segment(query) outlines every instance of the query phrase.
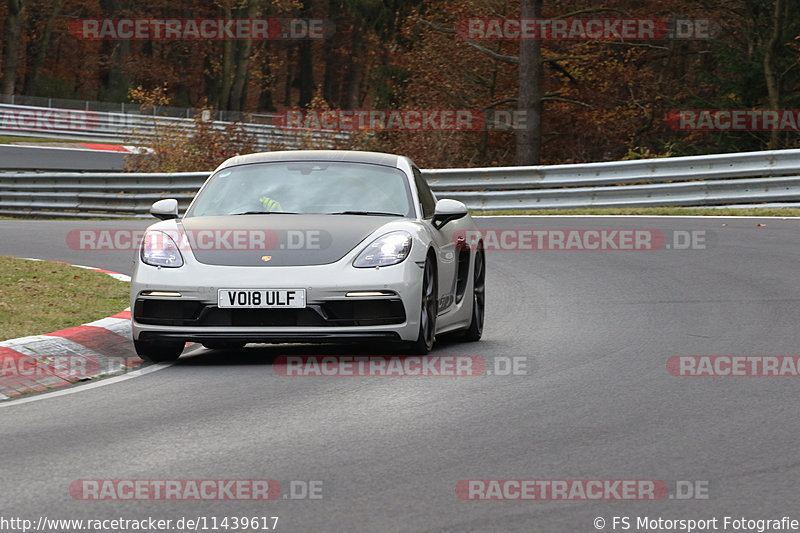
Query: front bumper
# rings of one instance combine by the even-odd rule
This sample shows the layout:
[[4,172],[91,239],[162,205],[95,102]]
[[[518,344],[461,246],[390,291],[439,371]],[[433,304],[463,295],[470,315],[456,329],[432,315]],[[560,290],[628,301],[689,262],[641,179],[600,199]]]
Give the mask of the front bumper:
[[[339,264],[293,267],[238,267],[203,265],[192,268],[167,269],[138,264],[131,285],[133,338],[137,340],[201,342],[210,341],[257,342],[346,342],[369,341],[414,341],[418,334],[422,268],[408,260],[400,264],[378,269],[356,269],[348,265]],[[283,289],[305,288],[306,292],[306,307],[298,309],[241,309],[219,308],[217,304],[217,289],[250,289],[254,288]],[[366,291],[382,292],[381,297],[355,297],[347,295]],[[163,292],[181,294],[164,298]]]
[[349,333],[339,332],[330,333],[310,332],[304,333],[254,332],[214,332],[206,331],[194,333],[187,332],[141,331],[138,340],[153,342],[169,342],[173,341],[188,342],[221,342],[268,343],[322,343],[345,342],[349,343],[364,342],[398,342],[402,340],[398,333],[392,331],[380,332],[376,331],[370,332]]
[[407,319],[402,301],[399,297],[389,295],[389,297],[373,298],[354,297],[309,304],[304,308],[293,309],[287,308],[252,309],[242,308],[221,308],[216,305],[196,300],[152,298],[138,297],[135,302],[132,314],[135,321],[141,324],[175,326],[204,327],[226,327],[233,326],[256,327],[346,327],[402,324]]

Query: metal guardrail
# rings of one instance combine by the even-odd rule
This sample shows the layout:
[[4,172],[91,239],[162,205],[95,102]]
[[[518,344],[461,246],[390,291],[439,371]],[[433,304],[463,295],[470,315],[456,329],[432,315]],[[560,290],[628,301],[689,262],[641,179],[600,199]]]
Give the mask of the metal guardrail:
[[430,183],[439,190],[522,189],[650,183],[660,183],[690,179],[715,180],[729,178],[779,176],[800,172],[800,150],[781,150],[648,159],[595,163],[518,167],[506,167],[459,169],[439,169],[426,171]]
[[[800,201],[800,149],[571,165],[467,169],[431,169],[422,171],[437,196],[461,200],[475,211],[496,210],[595,207],[676,206],[706,206]],[[122,173],[0,172],[0,215],[22,215],[72,217],[146,217],[152,202],[165,197],[177,198],[181,209],[185,209],[208,173],[171,173],[149,174]]]
[[[0,134],[14,136],[31,136],[56,139],[119,143],[143,143],[164,130],[189,136],[196,125],[193,119],[143,113],[131,106],[130,112],[105,112],[75,109],[40,107],[21,105],[0,104]],[[241,127],[254,138],[256,151],[264,151],[278,149],[299,149],[312,140],[318,148],[335,148],[338,144],[345,148],[352,137],[345,133],[329,131],[306,131],[275,127],[271,115],[258,115],[269,123],[251,122],[240,122]],[[210,121],[214,129],[223,130],[234,122],[216,120]]]
[[800,200],[800,176],[788,177],[709,181],[696,181],[626,186],[586,187],[563,189],[543,189],[532,191],[468,191],[448,192],[447,197],[462,201],[475,210],[546,209],[597,207],[696,206],[730,205],[738,203],[771,202],[787,202]]
[[139,173],[19,172],[9,173],[0,173],[0,215],[18,216],[23,215],[47,217],[100,217],[107,218],[130,217],[147,217],[153,202],[168,197],[178,199],[181,210],[186,209],[197,191],[208,176],[208,172],[176,173]]
[[[107,102],[59,98],[12,94],[0,94],[0,104],[69,110],[81,110],[85,111],[136,114],[141,114],[140,105],[135,103],[117,102]],[[222,110],[213,110],[214,119],[226,121],[251,122],[260,122],[252,118],[264,117],[271,120],[271,115]],[[204,110],[197,108],[163,106],[159,105],[154,108],[152,113],[161,116],[184,118],[190,118]]]

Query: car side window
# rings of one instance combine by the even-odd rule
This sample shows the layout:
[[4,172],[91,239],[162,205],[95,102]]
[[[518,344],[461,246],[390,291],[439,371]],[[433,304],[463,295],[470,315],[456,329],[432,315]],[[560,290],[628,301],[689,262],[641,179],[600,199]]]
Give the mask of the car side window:
[[434,214],[436,201],[435,197],[420,171],[417,167],[413,167],[414,178],[424,219],[431,218]]

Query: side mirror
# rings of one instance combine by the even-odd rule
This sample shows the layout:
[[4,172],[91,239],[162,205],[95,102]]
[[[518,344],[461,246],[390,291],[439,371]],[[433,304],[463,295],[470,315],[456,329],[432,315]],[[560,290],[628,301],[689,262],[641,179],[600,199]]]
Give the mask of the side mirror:
[[437,201],[435,208],[433,219],[433,224],[436,229],[440,229],[449,222],[455,220],[465,217],[468,213],[468,209],[466,205],[460,201],[449,199],[442,199]]
[[153,203],[150,210],[150,214],[157,218],[164,220],[174,219],[178,217],[178,201],[175,199],[164,199]]

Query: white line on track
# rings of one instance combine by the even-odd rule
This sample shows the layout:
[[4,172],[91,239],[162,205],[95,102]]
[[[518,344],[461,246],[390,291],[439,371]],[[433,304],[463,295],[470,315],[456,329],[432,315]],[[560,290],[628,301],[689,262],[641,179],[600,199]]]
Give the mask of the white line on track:
[[21,399],[13,399],[6,401],[0,402],[0,408],[5,408],[23,404],[77,393],[113,384],[143,376],[158,371],[169,368],[173,363],[162,363],[149,366],[145,368],[127,373],[122,375],[103,379],[83,385],[76,385],[67,389],[52,391]]

